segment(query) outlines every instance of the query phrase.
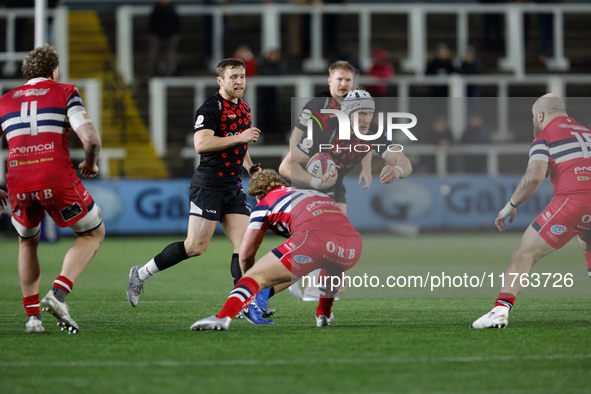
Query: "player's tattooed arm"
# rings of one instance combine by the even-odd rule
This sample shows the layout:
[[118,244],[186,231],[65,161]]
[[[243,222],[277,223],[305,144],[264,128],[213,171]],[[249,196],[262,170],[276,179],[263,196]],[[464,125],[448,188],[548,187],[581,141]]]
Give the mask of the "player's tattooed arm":
[[537,190],[545,178],[548,169],[548,165],[546,162],[539,160],[534,160],[529,163],[525,173],[512,196],[512,200],[516,205],[520,205],[532,196]]
[[0,190],[0,211],[1,211],[8,207],[9,201],[7,192],[1,189]]
[[81,141],[84,147],[86,158],[79,166],[81,173],[84,177],[93,177],[98,174],[99,169],[97,164],[101,143],[100,137],[93,124],[89,122],[81,125],[75,130]]

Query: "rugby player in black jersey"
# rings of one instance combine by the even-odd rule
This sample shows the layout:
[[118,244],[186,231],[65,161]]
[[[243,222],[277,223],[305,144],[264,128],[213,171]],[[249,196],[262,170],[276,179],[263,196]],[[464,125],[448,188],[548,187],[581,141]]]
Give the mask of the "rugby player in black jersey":
[[[311,100],[307,103],[294,126],[290,140],[290,149],[298,149],[297,147],[307,130],[307,127],[310,111],[318,115],[322,109],[333,109],[340,110],[343,99],[351,90],[354,85],[355,68],[345,61],[336,61],[330,65],[328,70],[329,74],[328,81],[329,89],[319,93]],[[363,157],[361,171],[359,175],[359,185],[364,181],[363,189],[370,188],[372,181],[371,166],[372,158],[370,154]],[[339,179],[330,196],[337,202],[345,214],[347,213],[346,198],[346,191],[341,179]],[[334,114],[321,114],[325,121],[334,118]],[[284,164],[283,171],[280,167],[280,173],[285,176],[284,172],[288,170]],[[289,162],[285,161],[283,163],[287,164]]]
[[[280,174],[303,187],[317,189],[322,191],[334,199],[346,214],[346,202],[344,192],[340,194],[338,187],[345,175],[374,150],[383,157],[386,163],[381,172],[380,177],[381,183],[388,184],[400,178],[404,178],[411,174],[412,168],[411,164],[407,157],[397,147],[391,147],[392,143],[383,135],[376,139],[366,141],[361,139],[354,134],[353,129],[350,130],[350,139],[339,140],[339,123],[336,117],[327,120],[328,129],[324,131],[316,127],[313,128],[313,138],[309,141],[304,135],[296,148],[292,149],[280,165]],[[375,108],[375,102],[369,93],[357,87],[347,94],[341,104],[341,109],[350,119],[351,128],[354,123],[353,113],[357,113],[359,130],[361,134],[375,135],[377,127],[372,121]],[[322,180],[313,177],[305,169],[307,163],[311,157],[320,151],[329,153],[337,168],[336,174],[331,174]]]
[[200,164],[194,173],[190,188],[190,214],[186,241],[173,243],[165,247],[163,251],[143,266],[138,265],[131,268],[127,290],[127,299],[133,307],[137,306],[140,294],[146,281],[156,273],[169,268],[190,257],[199,256],[205,252],[213,235],[218,220],[232,245],[234,252],[232,257],[231,270],[235,284],[242,276],[238,255],[243,236],[249,224],[250,209],[242,189],[241,174],[243,166],[251,175],[261,170],[259,164],[254,165],[247,151],[247,143],[256,142],[260,134],[260,130],[252,125],[249,105],[242,99],[245,88],[245,65],[241,59],[224,59],[216,68],[220,90],[205,101],[195,114],[194,133],[194,148],[201,156]]

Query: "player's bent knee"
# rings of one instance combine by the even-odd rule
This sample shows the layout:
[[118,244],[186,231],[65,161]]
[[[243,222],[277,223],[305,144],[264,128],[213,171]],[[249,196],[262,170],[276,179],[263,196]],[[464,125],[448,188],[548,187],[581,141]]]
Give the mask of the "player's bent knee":
[[95,203],[90,211],[88,211],[86,215],[71,226],[70,227],[76,234],[80,234],[93,232],[94,230],[98,230],[102,227],[104,233],[104,226],[102,226],[102,209]]
[[207,248],[209,243],[200,243],[202,242],[194,243],[189,243],[185,242],[185,249],[188,257],[195,257],[199,256],[203,254]]

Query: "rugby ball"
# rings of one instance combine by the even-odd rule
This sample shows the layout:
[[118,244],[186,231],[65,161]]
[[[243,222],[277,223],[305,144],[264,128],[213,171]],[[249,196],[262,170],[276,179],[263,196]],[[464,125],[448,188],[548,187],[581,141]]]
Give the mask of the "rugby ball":
[[306,166],[306,171],[310,174],[315,178],[320,178],[325,175],[336,170],[336,166],[330,154],[325,152],[320,152],[311,157]]

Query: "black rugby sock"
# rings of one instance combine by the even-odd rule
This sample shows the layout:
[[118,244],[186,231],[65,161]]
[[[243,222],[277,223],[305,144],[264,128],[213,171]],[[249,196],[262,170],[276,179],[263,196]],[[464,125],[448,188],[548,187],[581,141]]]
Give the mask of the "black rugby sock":
[[239,262],[239,256],[236,252],[232,255],[231,266],[231,272],[233,279],[234,285],[236,285],[238,281],[242,278],[242,274]]
[[168,245],[162,252],[154,257],[154,261],[159,270],[163,270],[171,267],[188,258],[187,254],[185,249],[184,242],[177,242]]

